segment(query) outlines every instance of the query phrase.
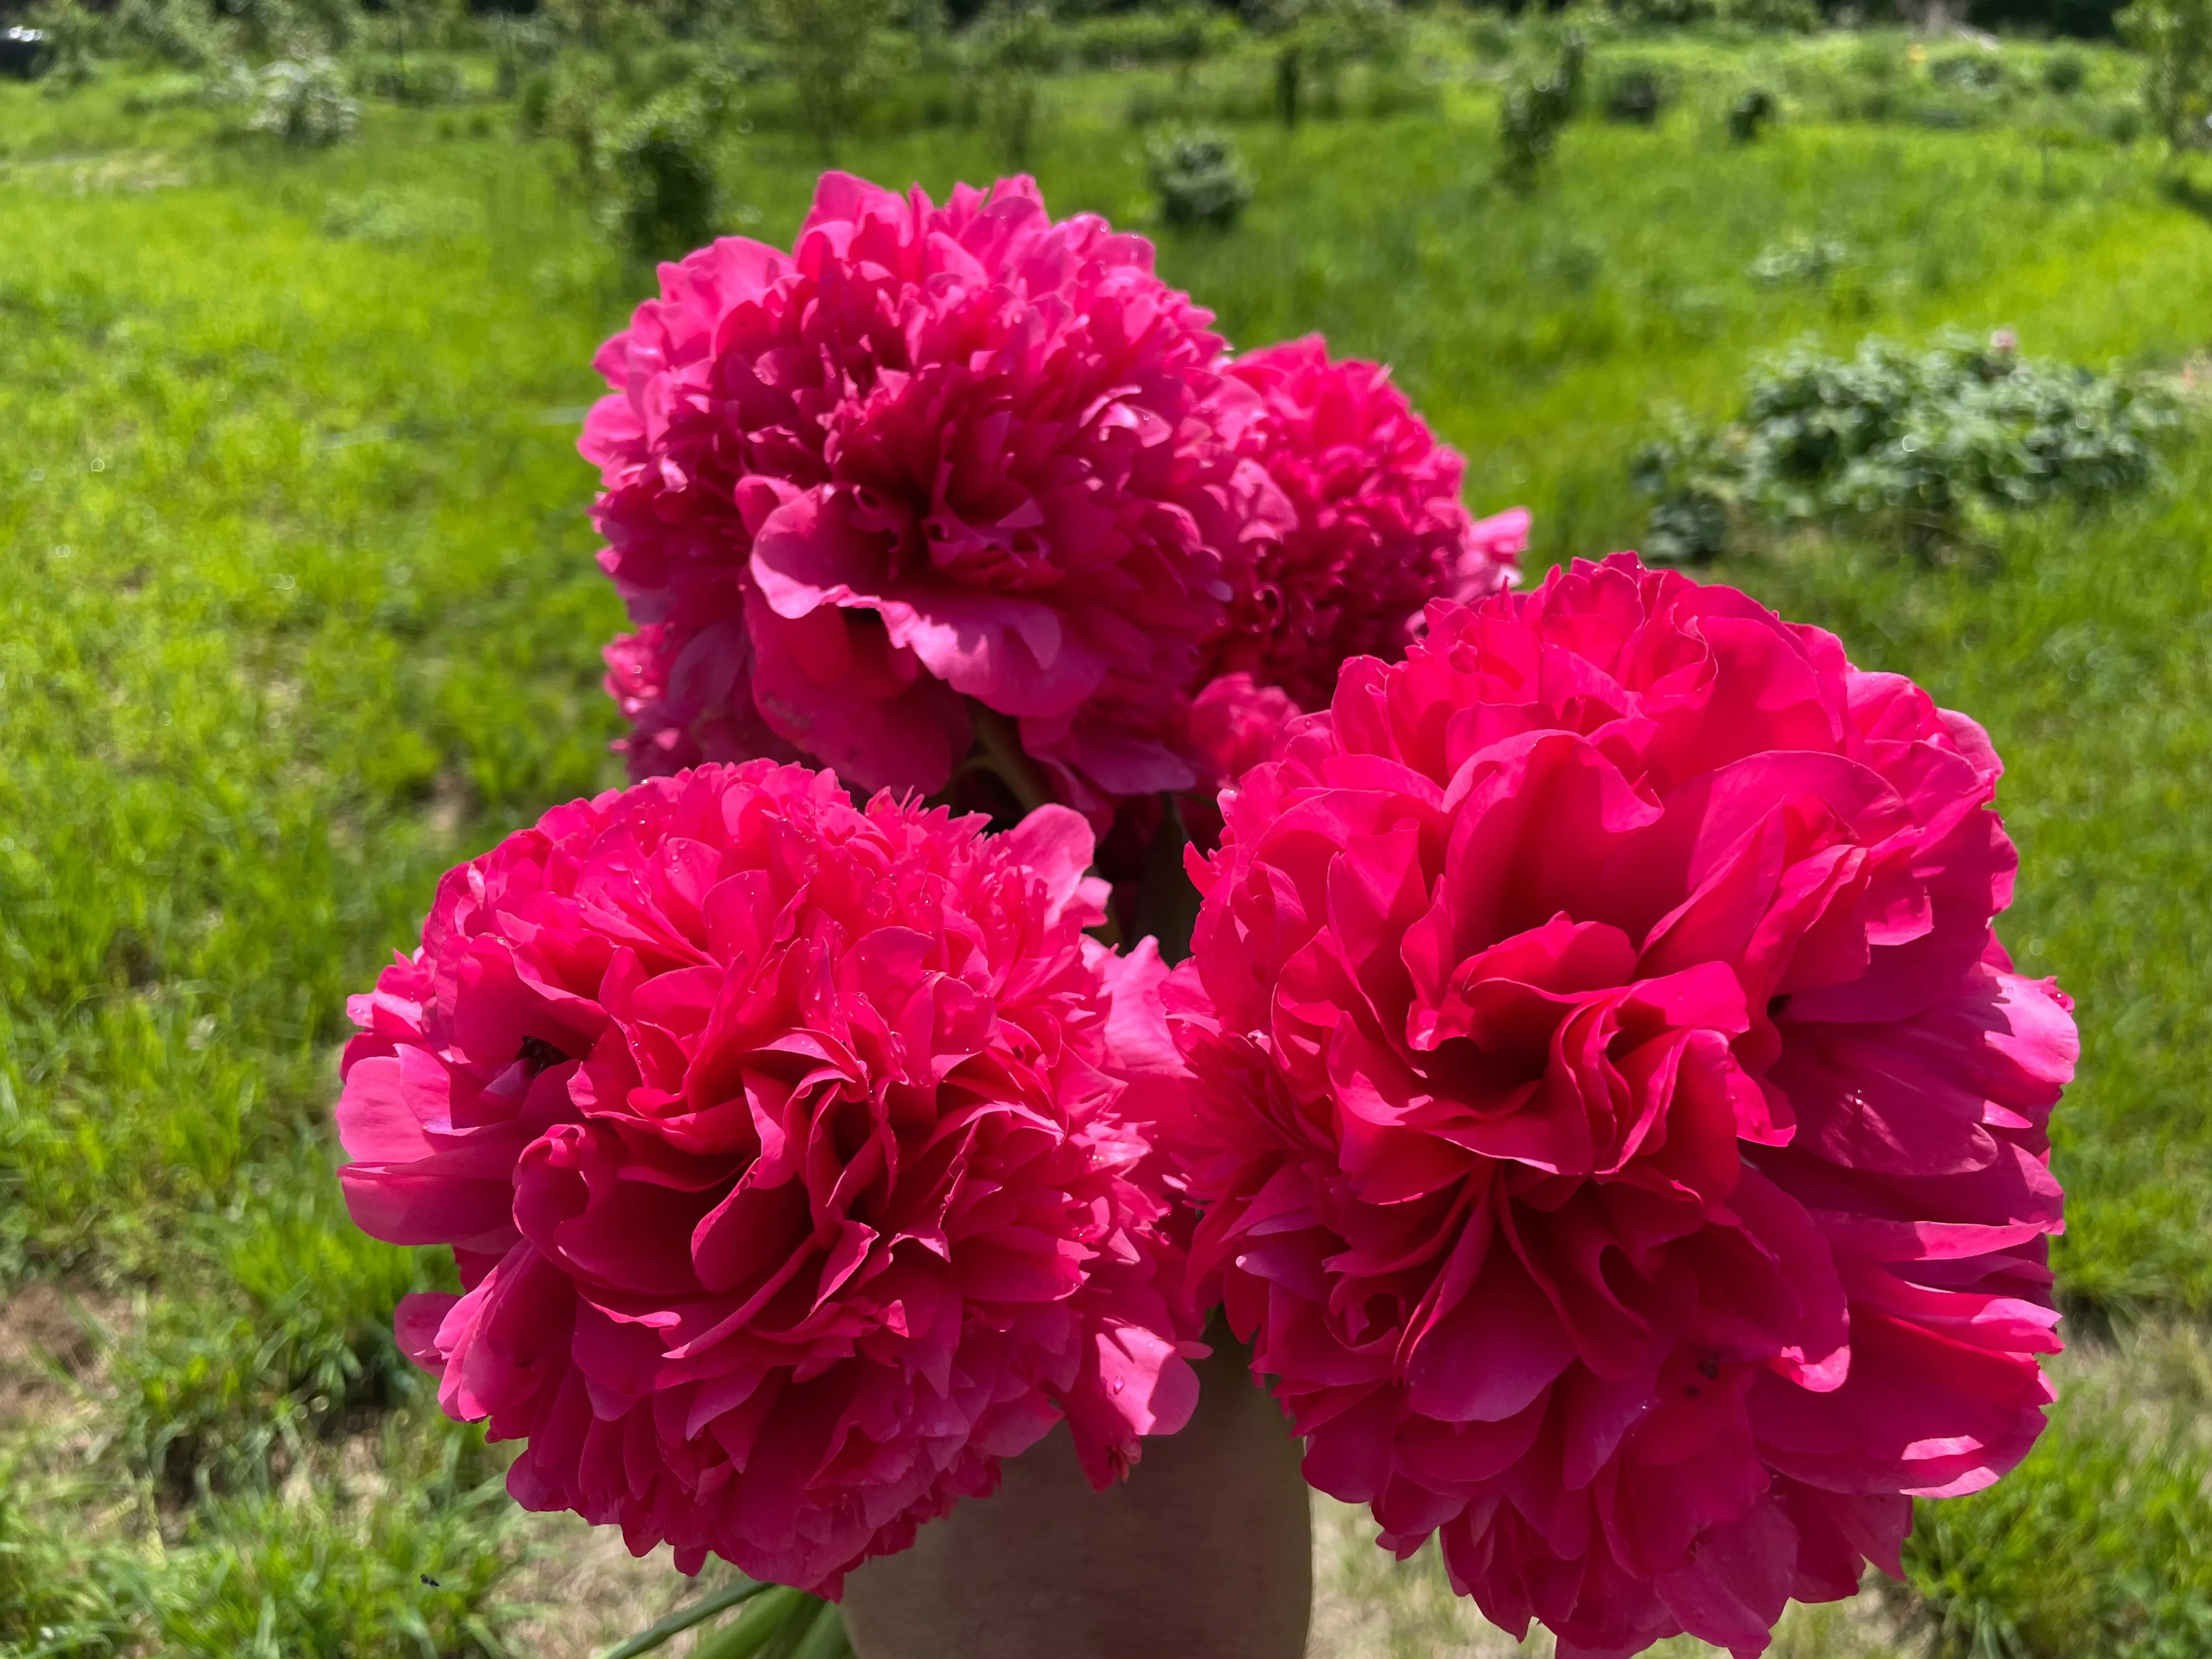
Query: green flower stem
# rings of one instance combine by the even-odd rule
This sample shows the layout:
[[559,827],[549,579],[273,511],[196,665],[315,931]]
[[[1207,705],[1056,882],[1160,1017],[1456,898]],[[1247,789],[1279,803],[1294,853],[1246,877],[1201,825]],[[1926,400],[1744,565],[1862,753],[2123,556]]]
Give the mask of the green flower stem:
[[741,1579],[737,1583],[703,1597],[679,1609],[603,1656],[603,1659],[631,1659],[658,1648],[678,1634],[777,1587],[749,1579]]
[[974,729],[983,750],[986,765],[1005,783],[1025,813],[1048,803],[1049,796],[1021,746],[1018,726],[1011,718],[971,700],[969,703]]
[[792,1659],[845,1659],[852,1653],[846,1634],[842,1610],[836,1604],[826,1601],[823,1602],[802,1639],[793,1651]]
[[737,1619],[702,1640],[693,1651],[692,1659],[752,1659],[785,1633],[794,1613],[813,1599],[797,1589],[775,1585],[743,1611]]

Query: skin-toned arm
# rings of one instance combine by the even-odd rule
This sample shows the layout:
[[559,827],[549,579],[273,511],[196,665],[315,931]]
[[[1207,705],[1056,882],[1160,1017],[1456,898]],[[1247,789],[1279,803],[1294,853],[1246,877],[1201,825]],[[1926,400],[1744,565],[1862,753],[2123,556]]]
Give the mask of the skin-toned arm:
[[1082,1476],[1064,1425],[1029,1453],[1006,1463],[1002,1489],[989,1499],[964,1501],[947,1517],[923,1527],[912,1550],[871,1563],[849,1577],[844,1606],[856,1659],[1302,1659],[1311,1597],[1309,1501],[1295,1442],[1273,1401],[1251,1381],[1247,1352],[1217,1333],[1215,1355],[1199,1363],[1202,1395],[1191,1423],[1177,1436],[1148,1441],[1127,1483],[1095,1494]]

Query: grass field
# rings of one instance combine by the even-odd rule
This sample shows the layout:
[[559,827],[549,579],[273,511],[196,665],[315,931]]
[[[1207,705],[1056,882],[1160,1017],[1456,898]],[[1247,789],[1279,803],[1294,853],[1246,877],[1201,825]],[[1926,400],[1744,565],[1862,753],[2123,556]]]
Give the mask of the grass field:
[[[575,1528],[517,1520],[495,1495],[498,1455],[437,1419],[387,1334],[395,1297],[451,1268],[353,1234],[336,1199],[328,1113],[346,996],[413,933],[437,872],[557,801],[617,781],[596,653],[619,618],[583,514],[592,479],[573,450],[592,351],[636,296],[543,143],[489,98],[432,112],[371,105],[361,143],[307,155],[234,138],[169,77],[115,72],[66,96],[0,86],[0,1655],[579,1653],[657,1611],[675,1588],[622,1570]],[[1961,125],[1870,116],[1837,88],[1917,75],[1904,38],[1604,42],[1669,68],[1686,95],[1655,129],[1578,121],[1531,195],[1498,182],[1494,89],[1456,27],[1435,27],[1419,107],[1305,123],[1229,122],[1260,183],[1236,232],[1163,236],[1160,261],[1244,345],[1321,328],[1339,350],[1381,357],[1468,462],[1470,504],[1535,509],[1535,565],[1638,541],[1627,457],[1676,408],[1717,417],[1759,355],[1794,340],[2015,328],[2027,352],[2187,377],[2212,337],[2212,229],[2148,146],[2098,136],[2098,111],[2132,83],[2129,63],[2097,51],[2071,127],[2035,101]],[[2028,514],[1954,558],[1836,538],[1802,539],[1714,573],[1841,634],[1861,664],[1907,672],[1987,725],[2010,767],[2001,801],[2024,859],[2008,945],[2077,997],[2086,1054],[2057,1130],[2070,1218],[2057,1260],[2081,1355],[2060,1428],[2012,1481],[1924,1520],[1912,1589],[1844,1624],[1800,1620],[1785,1651],[1841,1655],[1929,1637],[1962,1656],[2212,1655],[2212,1516],[2194,1425],[2212,1389],[2196,1320],[2212,1316],[2212,447],[2191,436],[2153,492],[2108,510]],[[1146,224],[1144,137],[1123,116],[1139,93],[1232,115],[1261,68],[1231,60],[1179,94],[1165,74],[1059,79],[1032,163],[1054,208]],[[1389,1578],[1335,1516],[1322,1530],[1332,1655],[1487,1652],[1430,1576]],[[811,189],[816,155],[765,119],[719,158],[743,228],[787,240]],[[885,183],[987,179],[999,170],[988,134],[952,126],[855,137],[838,161]],[[1840,240],[1849,258],[1823,283],[1763,283],[1751,267],[1792,234]],[[1718,104],[1751,80],[1782,88],[1790,118],[1756,145],[1727,143]]]

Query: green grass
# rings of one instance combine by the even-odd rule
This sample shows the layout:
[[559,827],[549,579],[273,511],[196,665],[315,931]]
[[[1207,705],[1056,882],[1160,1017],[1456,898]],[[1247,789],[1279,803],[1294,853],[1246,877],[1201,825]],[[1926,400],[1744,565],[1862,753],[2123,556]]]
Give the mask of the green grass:
[[[67,97],[0,86],[0,537],[9,551],[0,630],[0,1283],[56,1276],[99,1298],[109,1338],[74,1395],[69,1444],[0,1418],[22,1478],[0,1489],[0,1652],[439,1654],[497,1650],[518,1544],[473,1436],[441,1429],[387,1334],[392,1302],[447,1268],[351,1234],[331,1188],[327,1119],[346,996],[413,934],[437,872],[560,800],[617,781],[597,655],[620,610],[594,566],[574,413],[594,394],[589,356],[635,298],[544,144],[514,138],[507,110],[370,111],[361,143],[307,156],[237,141],[172,77],[115,75]],[[1638,541],[1626,459],[1674,406],[1716,418],[1756,356],[1791,340],[2013,326],[2033,354],[2170,369],[2212,340],[2212,227],[2162,189],[2154,154],[2090,137],[2056,143],[2033,51],[1969,129],[1864,118],[1863,82],[1932,98],[1902,39],[1607,40],[1598,56],[1661,61],[1684,94],[1656,130],[1577,122],[1531,196],[1497,182],[1493,89],[1452,23],[1422,33],[1432,73],[1415,112],[1279,126],[1231,121],[1260,191],[1237,233],[1164,237],[1161,263],[1248,345],[1320,328],[1340,351],[1381,357],[1468,461],[1471,505],[1535,508],[1538,564]],[[2211,1045],[2212,868],[2198,827],[2212,757],[2212,449],[2193,444],[2156,492],[2108,512],[2010,520],[1993,544],[1933,565],[1850,540],[1812,540],[1719,571],[1985,722],[2011,767],[2002,799],[2024,861],[2007,939],[2029,972],[2056,973],[2079,1001],[2086,1055],[2057,1130],[2072,1206],[2057,1259],[2070,1307],[2100,1317],[2212,1314],[2212,1138],[2198,1058]],[[2020,1630],[2018,1656],[2054,1653],[2028,1589],[2039,1550],[2110,1546],[2113,1573],[2160,1570],[2137,1541],[2197,1522],[2185,1497],[2129,1478],[2164,1455],[2106,1412],[2067,1423],[1997,1495],[1936,1512],[1919,1605]],[[1138,90],[1172,101],[1170,76],[1057,79],[1036,166],[1053,206],[1146,222],[1143,133],[1123,118]],[[731,140],[721,171],[748,229],[787,240],[809,195],[816,158],[764,118]],[[840,162],[887,182],[945,185],[998,171],[986,134],[945,128],[855,137]],[[1825,284],[1762,284],[1750,267],[1792,234],[1839,240],[1850,258]],[[1717,111],[1753,81],[1781,89],[1792,118],[1756,145],[1729,145]],[[1257,106],[1261,59],[1205,67],[1188,100],[1199,115]],[[2086,134],[2133,70],[2104,51],[2072,116]],[[2058,1517],[2008,1554],[2008,1503]]]

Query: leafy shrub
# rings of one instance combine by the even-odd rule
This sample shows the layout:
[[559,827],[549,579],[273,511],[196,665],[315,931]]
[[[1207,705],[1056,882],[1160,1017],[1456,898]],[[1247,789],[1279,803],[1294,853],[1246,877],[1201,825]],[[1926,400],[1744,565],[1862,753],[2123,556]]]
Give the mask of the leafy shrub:
[[1632,27],[1672,27],[1714,21],[1720,13],[1718,0],[1613,0],[1612,10],[1621,21]]
[[1686,431],[1644,447],[1632,465],[1638,489],[1656,497],[1644,550],[1658,559],[1683,560],[1717,554],[1745,520],[1776,529],[1874,520],[1892,522],[1920,544],[1960,534],[1970,514],[2062,499],[2087,502],[2144,486],[2153,476],[2158,437],[2179,417],[2169,398],[2121,379],[2023,360],[2002,339],[1985,345],[1954,335],[1920,352],[1871,338],[1849,361],[1830,358],[1802,346],[1753,374],[1741,416],[1714,432]]
[[306,147],[328,147],[351,137],[359,127],[360,106],[346,94],[335,66],[326,58],[283,58],[264,67],[257,76],[253,110],[247,124],[251,131],[275,135],[290,144]]
[[1773,94],[1761,86],[1747,88],[1733,100],[1726,114],[1727,130],[1731,142],[1741,144],[1754,142],[1765,127],[1778,118],[1779,105]]
[[79,0],[50,0],[30,11],[27,21],[44,36],[39,71],[64,88],[82,85],[96,76],[101,31],[100,19]]
[[1042,4],[1018,3],[993,10],[969,31],[963,50],[969,104],[975,122],[983,129],[1002,164],[1012,170],[1026,168],[1033,154],[1044,108],[1042,76],[1060,66],[1066,43]]
[[851,131],[876,68],[872,36],[888,16],[887,0],[759,0],[759,15],[793,94],[800,128],[814,138],[823,156],[830,157],[840,137]]
[[1499,11],[1482,8],[1475,12],[1468,29],[1469,43],[1478,58],[1492,61],[1504,59],[1512,52],[1515,41],[1514,27],[1507,16]]
[[1798,234],[1769,245],[1752,264],[1747,272],[1754,281],[1765,285],[1799,283],[1815,285],[1825,282],[1851,258],[1851,249],[1840,240]]
[[1508,83],[1500,105],[1501,172],[1508,183],[1523,191],[1532,185],[1538,168],[1555,148],[1558,134],[1579,107],[1583,92],[1586,45],[1580,33],[1570,31],[1563,40],[1559,57],[1547,72],[1537,77],[1519,77]]
[[714,106],[688,88],[661,95],[613,130],[605,139],[600,161],[604,181],[603,222],[624,253],[640,264],[675,258],[711,240],[719,225],[720,192],[709,143],[720,119]]
[[1813,0],[1723,0],[1723,15],[1726,21],[1747,27],[1770,32],[1808,34],[1820,29],[1822,14]]
[[2042,79],[2045,89],[2062,97],[2081,91],[2087,81],[2087,64],[2081,52],[2069,47],[2051,52],[2045,60],[2042,68]]
[[1340,82],[1345,70],[1364,64],[1389,70],[1404,59],[1409,40],[1408,25],[1393,0],[1272,0],[1255,15],[1261,30],[1274,36],[1273,75],[1276,112],[1285,125],[1295,125],[1314,102],[1333,110],[1340,108]]
[[1670,100],[1670,88],[1659,70],[1648,64],[1632,62],[1616,66],[1607,74],[1601,104],[1608,119],[1647,125],[1655,123]]
[[1249,171],[1231,142],[1216,132],[1200,131],[1170,134],[1148,146],[1148,171],[1163,222],[1172,226],[1226,229],[1235,223],[1254,193]]
[[2199,146],[2212,139],[2205,124],[2212,112],[2212,0],[2136,0],[2115,19],[2124,37],[2146,56],[2142,100],[2150,124],[2174,152]]
[[123,0],[110,15],[108,36],[115,46],[183,70],[206,72],[222,64],[234,50],[233,42],[206,7],[189,0]]
[[1244,31],[1232,16],[1188,5],[1168,10],[1137,9],[1088,19],[1060,27],[1065,58],[1091,68],[1126,64],[1172,64],[1182,69],[1232,49]]
[[1946,53],[1931,58],[1927,67],[1929,80],[1937,86],[1965,92],[1990,92],[2004,85],[2005,70],[1997,55],[1975,48]]
[[486,21],[486,33],[495,57],[497,94],[502,99],[515,99],[528,75],[550,64],[558,51],[558,38],[543,17],[502,15]]
[[355,77],[355,90],[413,107],[429,107],[461,101],[466,92],[465,81],[459,67],[450,62],[434,59],[425,60],[419,56],[411,60],[392,59],[368,65]]

